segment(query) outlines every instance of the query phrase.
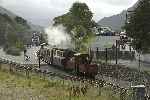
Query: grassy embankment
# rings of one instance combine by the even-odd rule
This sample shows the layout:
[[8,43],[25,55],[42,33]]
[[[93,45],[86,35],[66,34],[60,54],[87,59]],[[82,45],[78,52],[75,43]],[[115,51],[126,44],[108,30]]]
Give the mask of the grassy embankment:
[[[71,87],[74,83],[73,83],[70,81],[64,81],[53,78],[50,79],[52,80],[45,80],[41,77],[37,76],[37,75],[32,73],[32,77],[29,78],[25,77],[25,72],[23,75],[22,73],[24,72],[12,73],[8,72],[10,71],[4,70],[0,70],[0,100],[31,100],[32,97],[32,100],[119,100],[119,94],[114,95],[111,88],[109,87],[103,87],[101,96],[98,96],[98,88],[94,87],[89,88],[87,91],[86,95],[84,97],[82,94],[78,97],[76,96],[70,95]],[[31,72],[30,75],[31,77]]]

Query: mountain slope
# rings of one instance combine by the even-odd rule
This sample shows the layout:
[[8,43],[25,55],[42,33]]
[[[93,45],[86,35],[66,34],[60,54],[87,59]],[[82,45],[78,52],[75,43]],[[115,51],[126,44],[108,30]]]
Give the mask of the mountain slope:
[[[22,49],[23,51],[24,45],[25,44],[27,43],[25,42],[28,41],[29,35],[31,38],[31,33],[29,33],[30,27],[27,21],[21,17],[18,16],[5,9],[1,7],[0,8],[0,46],[4,47],[4,50],[8,53],[12,52],[11,50],[15,49],[15,53],[17,56],[17,52],[21,51]],[[27,36],[28,36],[28,38],[24,38]],[[25,40],[26,40],[27,41],[23,41]],[[14,50],[13,53],[14,55]]]
[[[15,19],[13,18],[17,17],[17,15],[4,8],[0,6],[0,14],[7,14],[10,18]],[[32,24],[31,22],[27,21],[27,23],[30,27],[32,31],[37,31],[35,30],[39,31],[43,31],[43,27],[36,25]]]
[[97,23],[99,24],[99,25],[111,27],[112,29],[116,31],[120,31],[122,26],[125,24],[126,16],[126,11],[124,11],[120,14],[109,17],[105,17]]
[[122,28],[125,24],[126,19],[126,15],[127,11],[131,11],[134,10],[135,6],[136,8],[137,6],[139,2],[139,0],[137,3],[133,5],[134,6],[128,9],[123,11],[119,14],[108,17],[105,17],[98,22],[98,24],[104,26],[108,26],[112,28],[113,30],[117,31],[121,31],[121,26]]
[[0,6],[0,13],[2,14],[6,14],[12,18],[15,18],[16,16],[16,15],[4,8]]

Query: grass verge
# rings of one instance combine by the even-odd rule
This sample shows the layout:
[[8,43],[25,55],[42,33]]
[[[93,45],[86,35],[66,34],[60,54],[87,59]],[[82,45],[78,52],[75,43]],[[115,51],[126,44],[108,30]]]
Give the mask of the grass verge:
[[11,73],[5,70],[5,71],[0,70],[0,100],[119,100],[119,94],[114,94],[113,89],[109,87],[105,87],[101,88],[101,96],[98,95],[99,91],[100,90],[96,87],[91,87],[90,85],[85,96],[82,94],[81,94],[78,96],[74,96],[72,95],[72,91],[71,89],[73,85],[79,85],[79,87],[81,87],[85,84],[81,84],[78,82],[73,82],[65,80],[65,81],[60,79],[52,78],[49,80],[41,78],[38,75],[34,74],[30,74],[30,78],[27,78],[23,75],[20,76],[19,74]]

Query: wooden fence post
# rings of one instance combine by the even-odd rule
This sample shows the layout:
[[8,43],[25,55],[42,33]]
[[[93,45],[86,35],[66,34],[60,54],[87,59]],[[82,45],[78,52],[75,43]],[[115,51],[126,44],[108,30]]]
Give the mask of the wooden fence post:
[[46,70],[43,71],[43,77],[45,81],[46,78]]
[[9,67],[10,67],[9,71],[12,72],[12,62],[11,61]]
[[30,67],[27,67],[26,70],[26,74],[28,81],[28,85],[30,88],[31,84],[31,80],[30,73],[29,74]]

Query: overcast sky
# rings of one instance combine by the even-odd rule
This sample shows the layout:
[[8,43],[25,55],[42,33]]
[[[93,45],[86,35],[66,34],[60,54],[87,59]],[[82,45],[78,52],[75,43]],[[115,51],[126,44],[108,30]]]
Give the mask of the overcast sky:
[[104,17],[107,17],[116,14],[120,13],[121,11],[126,9],[130,7],[138,1],[139,0],[0,0],[0,5],[10,10],[16,14],[23,17],[28,20],[35,24],[39,24],[43,26],[48,25],[55,16],[58,16],[63,14],[67,12],[72,5],[73,2],[78,1],[87,3],[87,4],[91,10],[94,14],[94,20],[97,21]]

